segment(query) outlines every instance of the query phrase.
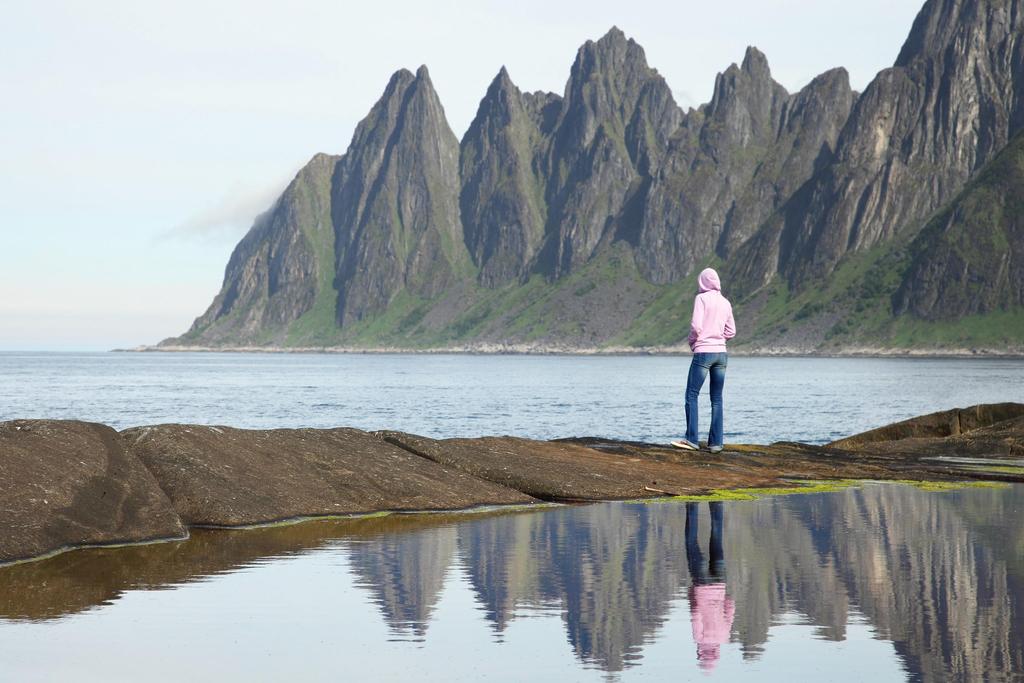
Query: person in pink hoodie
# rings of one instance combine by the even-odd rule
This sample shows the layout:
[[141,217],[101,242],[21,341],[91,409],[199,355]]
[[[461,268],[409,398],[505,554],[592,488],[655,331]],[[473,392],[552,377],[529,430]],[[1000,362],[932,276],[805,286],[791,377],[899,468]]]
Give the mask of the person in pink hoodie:
[[686,435],[684,439],[673,441],[672,445],[683,449],[698,450],[698,396],[706,378],[710,373],[711,425],[707,444],[712,453],[722,452],[724,442],[723,390],[728,359],[726,342],[735,336],[736,331],[731,304],[721,293],[721,282],[718,274],[713,268],[705,268],[698,277],[699,292],[695,298],[688,341],[693,354],[687,382],[685,405]]
[[698,664],[703,671],[710,672],[718,662],[722,645],[728,643],[735,614],[735,604],[727,591],[723,542],[724,508],[722,502],[710,502],[709,506],[711,521],[711,534],[709,544],[710,561],[705,566],[698,538],[698,503],[688,503],[686,507],[686,555],[691,581],[688,592],[693,640],[697,647]]

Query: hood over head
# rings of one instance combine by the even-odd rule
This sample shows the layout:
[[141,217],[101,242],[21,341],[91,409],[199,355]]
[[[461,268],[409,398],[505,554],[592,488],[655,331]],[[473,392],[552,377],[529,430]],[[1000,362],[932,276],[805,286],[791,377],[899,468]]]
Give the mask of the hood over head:
[[710,290],[721,291],[721,283],[718,273],[712,268],[705,268],[698,277],[699,290],[700,294]]
[[702,643],[698,644],[697,655],[699,666],[703,671],[708,672],[712,671],[715,667],[720,657],[720,646],[717,644],[706,644]]

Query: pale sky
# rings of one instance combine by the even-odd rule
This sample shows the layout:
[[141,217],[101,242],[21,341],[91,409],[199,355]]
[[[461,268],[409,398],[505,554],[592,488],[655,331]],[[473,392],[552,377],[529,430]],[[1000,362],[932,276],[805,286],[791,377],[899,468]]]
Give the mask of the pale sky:
[[829,67],[846,66],[858,91],[894,61],[922,0],[752,0],[721,2],[619,0],[483,2],[447,0],[367,3],[296,1],[60,2],[4,0],[0,43],[0,350],[67,349],[95,350],[150,344],[184,332],[218,292],[232,247],[305,162],[316,152],[343,153],[359,120],[368,112],[395,70],[427,64],[454,132],[465,132],[488,85],[503,64],[520,89],[562,92],[578,46],[616,25],[645,48],[649,63],[665,77],[681,107],[696,106],[710,99],[716,73],[741,60],[747,44],[765,52],[775,78],[792,92]]

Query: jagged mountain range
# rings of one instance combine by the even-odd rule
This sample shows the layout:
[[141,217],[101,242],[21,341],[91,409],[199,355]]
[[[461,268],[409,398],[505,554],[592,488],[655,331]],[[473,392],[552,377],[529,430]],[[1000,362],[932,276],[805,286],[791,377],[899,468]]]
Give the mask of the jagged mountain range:
[[711,102],[684,112],[639,45],[617,28],[579,48],[563,95],[521,92],[503,67],[490,85],[462,141],[451,131],[426,67],[396,72],[341,156],[315,155],[233,250],[220,294],[186,334],[163,342],[163,346],[481,347],[488,344],[563,347],[673,346],[685,340],[695,273],[708,264],[719,268],[739,316],[741,345],[751,350],[829,351],[855,348],[1024,349],[1024,231],[1019,214],[1024,143],[1018,140],[1024,117],[1024,9],[1020,0],[928,0],[921,10],[893,67],[881,71],[862,93],[852,91],[845,69],[827,71],[793,94],[773,80],[766,57],[754,47],[717,77]]

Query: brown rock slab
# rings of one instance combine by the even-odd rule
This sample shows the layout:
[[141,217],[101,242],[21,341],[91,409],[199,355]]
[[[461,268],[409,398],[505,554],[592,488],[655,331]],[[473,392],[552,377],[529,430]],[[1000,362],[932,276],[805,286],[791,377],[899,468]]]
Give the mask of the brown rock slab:
[[871,459],[840,451],[831,451],[823,447],[794,442],[782,442],[766,445],[727,444],[721,454],[712,454],[705,450],[693,452],[654,444],[631,443],[587,438],[571,440],[608,452],[628,457],[650,459],[673,463],[690,470],[698,480],[707,472],[727,466],[731,470],[733,483],[726,487],[715,486],[706,488],[770,487],[787,486],[787,481],[800,480],[864,479],[893,478],[889,461],[876,462]]
[[166,492],[184,522],[190,525],[231,526],[272,522],[297,517],[367,513],[381,511],[448,510],[495,504],[521,504],[537,502],[530,496],[422,458],[363,431],[351,428],[251,430],[219,427],[172,424],[128,429],[121,434],[129,452],[144,462]]
[[0,562],[20,560],[81,546],[117,544],[186,537],[187,533],[167,496],[144,465],[126,453],[116,431],[104,425],[76,421],[18,420],[0,423]]
[[916,417],[857,434],[833,442],[828,445],[836,448],[864,450],[871,444],[898,441],[911,438],[941,438],[957,436],[1015,418],[1024,417],[1024,404],[1016,403],[977,404],[968,408],[958,408]]
[[533,497],[550,501],[587,501],[652,497],[661,494],[692,494],[715,488],[768,485],[774,478],[771,473],[743,471],[726,457],[710,456],[684,464],[663,461],[639,452],[628,454],[606,452],[583,444],[563,441],[537,441],[512,437],[492,437],[438,440],[397,432],[379,432],[385,440],[438,463],[525,493]]
[[[629,461],[644,460],[676,465],[676,477],[686,477],[688,484],[683,491],[669,487],[661,487],[672,493],[688,493],[717,488],[777,487],[792,485],[795,480],[898,480],[941,481],[988,480],[1024,483],[1024,405],[1013,403],[979,405],[936,413],[890,425],[824,446],[787,442],[764,445],[727,444],[721,455],[704,451],[683,451],[662,445],[589,438],[564,439],[554,443],[590,448]],[[452,453],[436,446],[434,457],[452,457]],[[422,443],[417,445],[405,437],[412,447],[425,448]]]
[[898,460],[904,464],[945,459],[969,458],[991,460],[994,464],[998,461],[1013,459],[1018,461],[1024,457],[1024,415],[959,432],[946,436],[909,436],[892,440],[860,442],[843,440],[841,447],[830,443],[829,449],[839,448],[855,453],[877,458],[883,457]]
[[686,468],[696,465],[715,466],[724,455],[738,476],[744,473],[751,480],[760,477],[775,477],[778,486],[794,480],[850,479],[941,481],[988,480],[1024,483],[1024,405],[1013,403],[979,405],[936,413],[893,424],[823,446],[786,442],[764,445],[727,444],[724,452],[717,457],[706,452],[677,451],[655,445],[604,441],[597,439],[577,439],[572,441],[629,457],[640,457],[678,463]]
[[1024,404],[994,404],[934,413],[821,446],[785,442],[768,445],[728,445],[723,453],[682,451],[661,445],[582,438],[543,442],[511,437],[437,440],[398,432],[369,433],[349,428],[254,430],[186,425],[166,425],[128,429],[120,435],[104,425],[70,421],[26,420],[0,423],[0,563],[34,557],[78,546],[122,544],[185,537],[185,526],[243,526],[297,518],[395,511],[444,511],[488,505],[527,504],[538,501],[588,501],[698,494],[717,489],[791,486],[795,480],[850,479],[961,481],[970,478],[1024,482]]

